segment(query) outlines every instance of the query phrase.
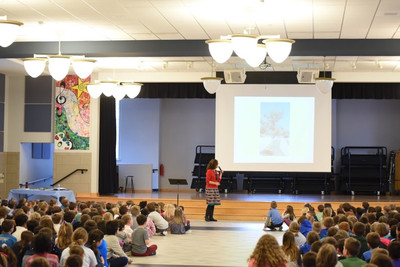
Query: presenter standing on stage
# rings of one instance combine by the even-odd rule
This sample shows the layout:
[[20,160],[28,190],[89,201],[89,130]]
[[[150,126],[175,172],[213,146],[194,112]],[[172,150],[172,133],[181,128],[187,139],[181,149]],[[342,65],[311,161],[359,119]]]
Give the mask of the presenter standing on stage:
[[220,198],[219,191],[218,187],[222,178],[223,171],[219,168],[217,159],[211,159],[207,166],[206,179],[206,190],[205,188],[206,196],[207,206],[205,218],[205,221],[218,221],[213,217],[214,209],[215,205],[220,205]]

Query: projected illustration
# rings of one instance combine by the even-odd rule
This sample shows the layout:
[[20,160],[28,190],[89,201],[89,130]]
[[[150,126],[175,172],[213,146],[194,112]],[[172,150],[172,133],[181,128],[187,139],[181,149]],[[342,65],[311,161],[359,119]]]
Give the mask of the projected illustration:
[[290,125],[290,103],[274,102],[265,102],[260,104],[260,134],[259,151],[260,155],[265,156],[288,156],[290,153],[289,133]]

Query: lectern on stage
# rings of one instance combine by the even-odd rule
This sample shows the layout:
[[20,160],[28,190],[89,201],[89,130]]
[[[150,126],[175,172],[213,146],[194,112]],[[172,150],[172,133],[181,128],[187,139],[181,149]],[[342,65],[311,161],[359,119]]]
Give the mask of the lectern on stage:
[[177,206],[179,206],[179,186],[182,185],[188,185],[188,184],[186,179],[169,179],[169,183],[172,185],[177,185],[178,190],[177,195]]

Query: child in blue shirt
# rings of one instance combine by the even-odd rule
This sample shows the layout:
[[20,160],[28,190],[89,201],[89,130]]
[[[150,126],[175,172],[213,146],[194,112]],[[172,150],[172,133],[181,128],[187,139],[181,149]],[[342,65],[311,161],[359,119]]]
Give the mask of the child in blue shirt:
[[279,227],[279,231],[283,230],[282,229],[282,225],[283,221],[281,216],[278,210],[277,209],[277,205],[276,201],[272,201],[270,205],[271,208],[270,209],[268,213],[266,221],[263,230],[266,231],[267,229],[267,228],[274,231],[275,229],[275,228]]
[[0,245],[2,245],[4,244],[11,248],[16,242],[17,244],[17,238],[11,234],[13,232],[14,228],[14,221],[12,220],[5,219],[1,225],[2,231],[4,233],[0,234]]

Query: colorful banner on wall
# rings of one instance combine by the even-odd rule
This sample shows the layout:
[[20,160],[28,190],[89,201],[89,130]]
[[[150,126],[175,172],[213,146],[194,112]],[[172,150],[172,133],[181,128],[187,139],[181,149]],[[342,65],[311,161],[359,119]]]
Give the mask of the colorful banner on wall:
[[87,84],[90,83],[90,76],[83,80],[76,75],[67,75],[63,80],[56,83],[55,116],[55,136],[54,140],[55,144],[55,149],[64,150],[89,150],[90,124],[90,96],[87,90]]

